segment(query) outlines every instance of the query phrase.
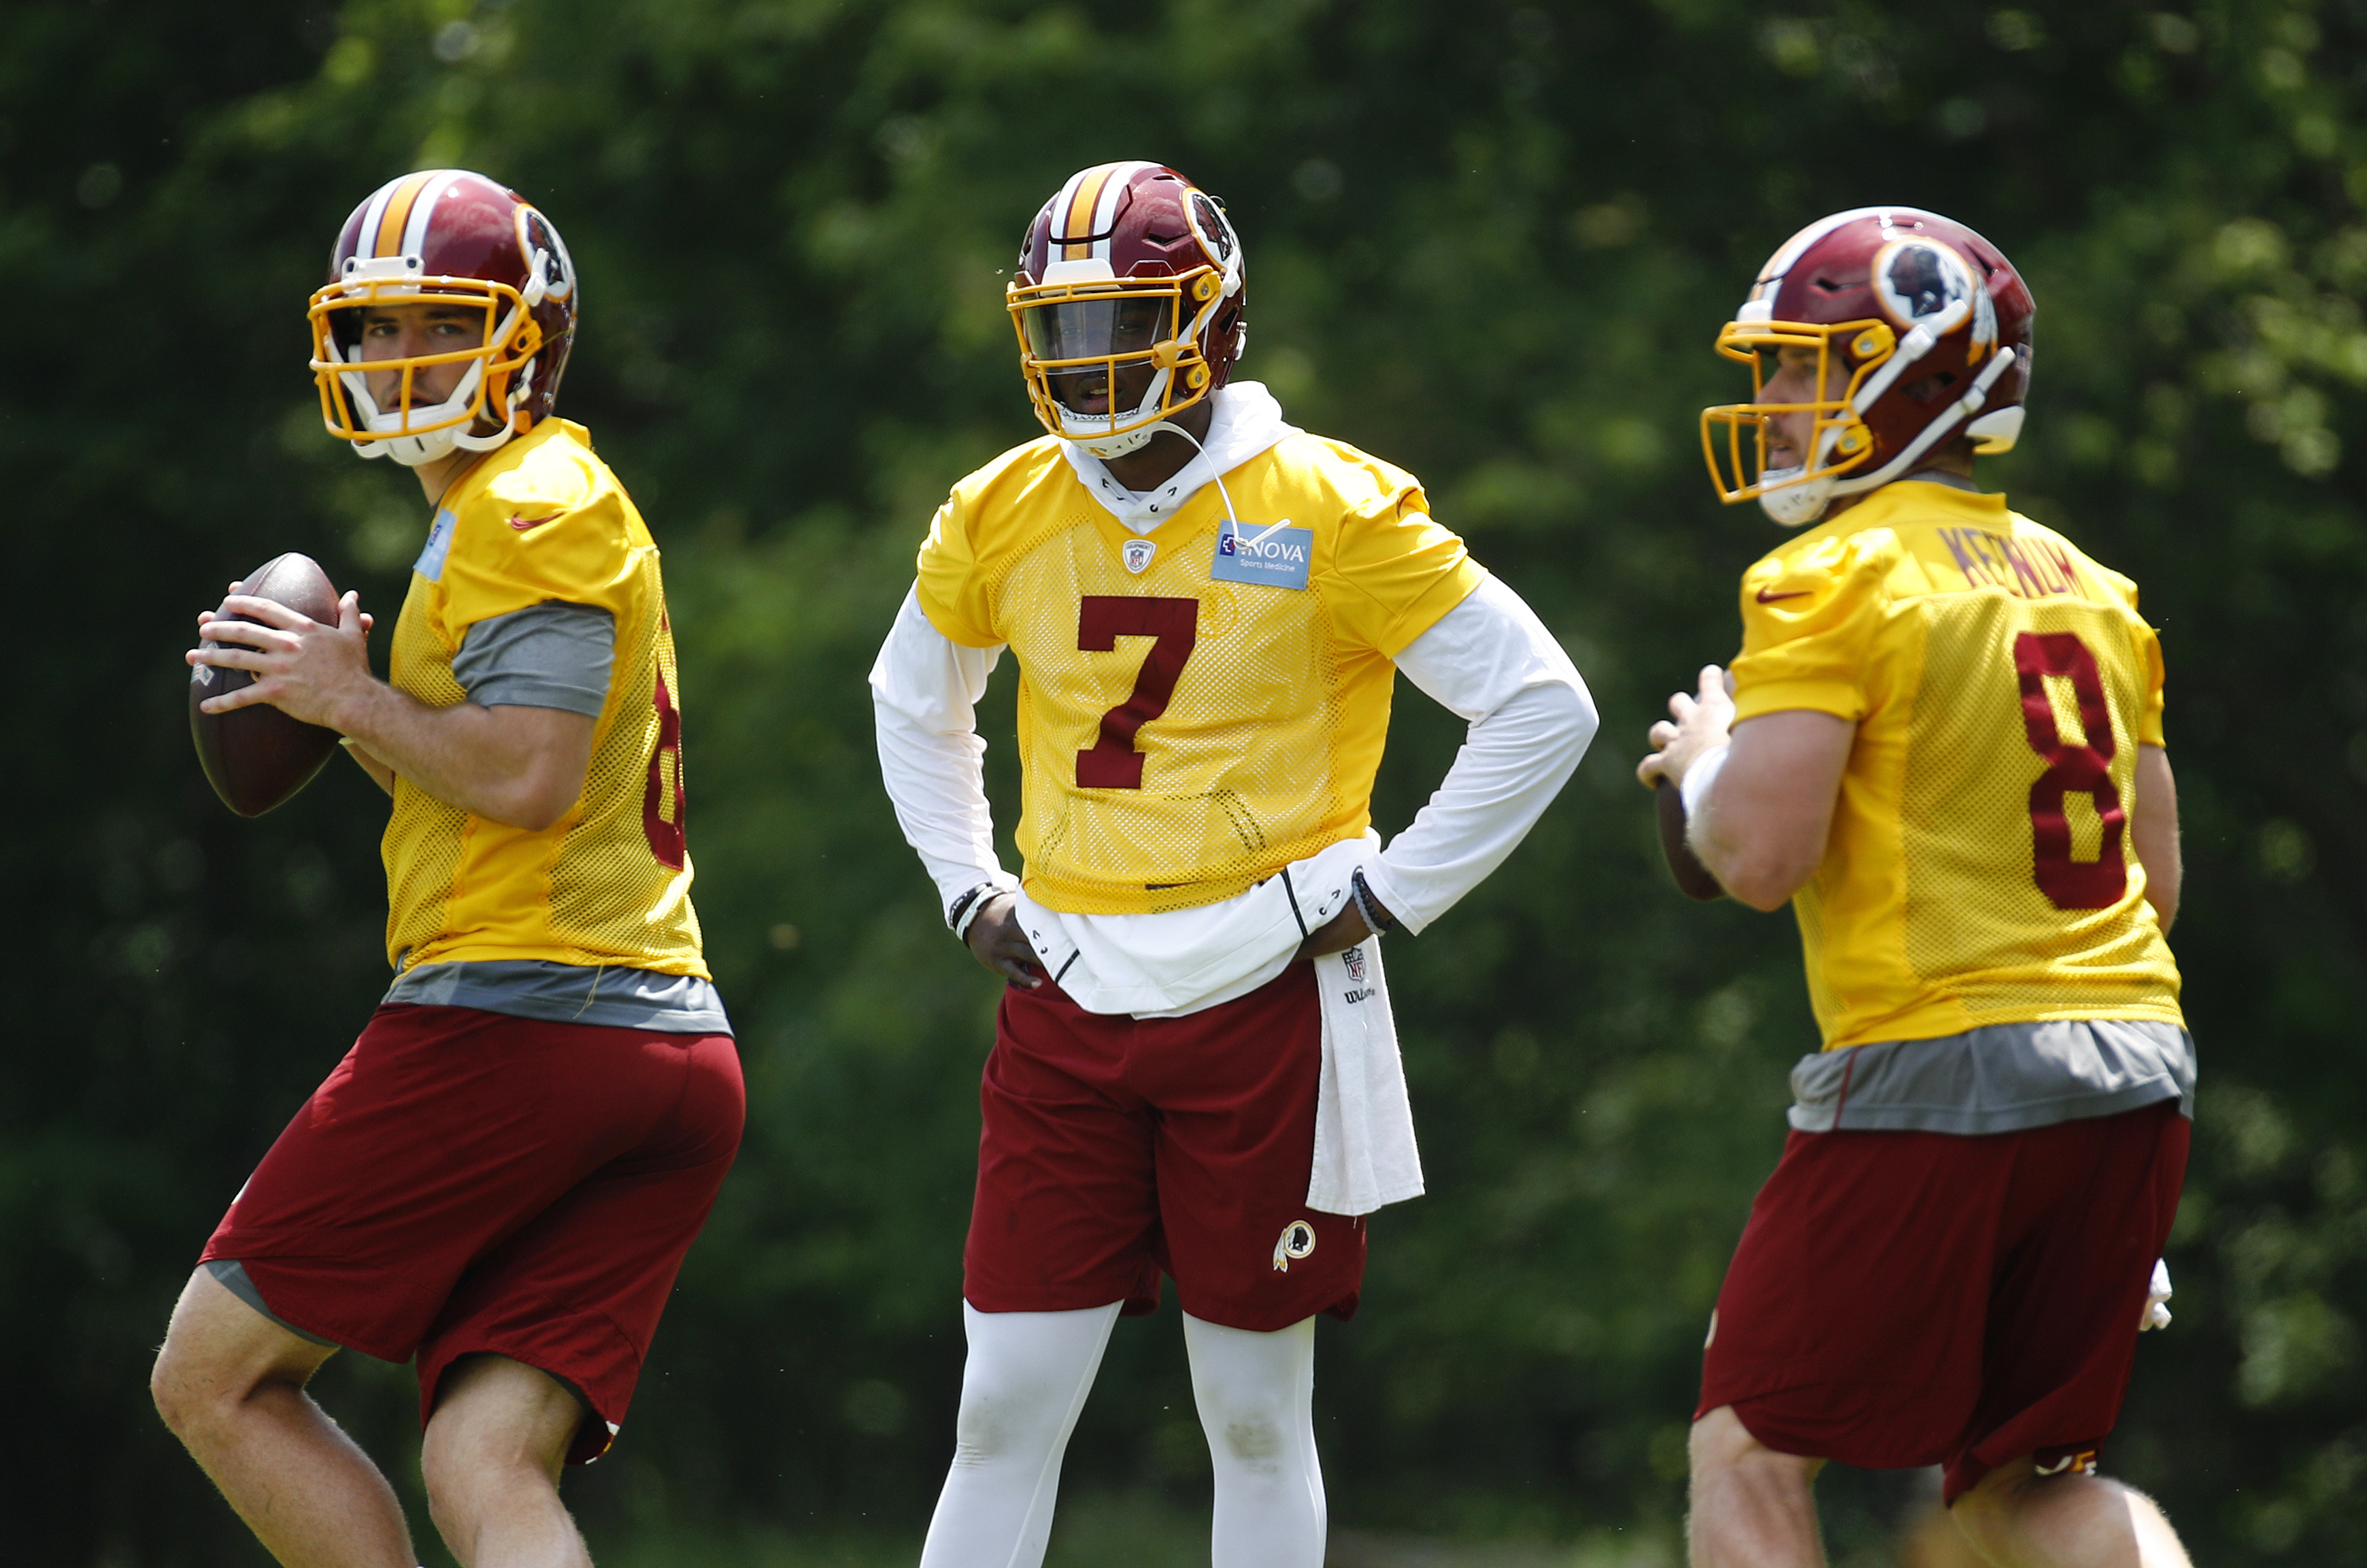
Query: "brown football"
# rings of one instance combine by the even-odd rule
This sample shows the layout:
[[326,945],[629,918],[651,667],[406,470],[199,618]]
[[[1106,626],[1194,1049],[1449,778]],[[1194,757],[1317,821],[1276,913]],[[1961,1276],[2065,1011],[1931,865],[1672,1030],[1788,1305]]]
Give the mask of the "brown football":
[[[233,812],[249,818],[268,812],[294,795],[318,773],[339,741],[335,730],[298,721],[266,702],[220,714],[206,714],[200,703],[254,683],[248,671],[201,665],[193,669],[189,693],[190,725],[200,765],[216,793]],[[337,620],[339,594],[321,567],[307,556],[291,552],[277,557],[248,575],[235,592],[277,602],[316,621],[333,624]]]
[[1680,790],[1663,781],[1657,784],[1654,791],[1660,843],[1669,870],[1680,889],[1688,897],[1698,901],[1711,901],[1725,897],[1724,888],[1691,849],[1686,838],[1687,816]]

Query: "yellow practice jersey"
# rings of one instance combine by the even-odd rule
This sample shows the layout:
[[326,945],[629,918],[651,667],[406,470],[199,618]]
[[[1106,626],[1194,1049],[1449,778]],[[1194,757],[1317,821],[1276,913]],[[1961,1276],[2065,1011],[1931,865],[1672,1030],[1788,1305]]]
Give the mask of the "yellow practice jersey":
[[2157,635],[2137,614],[2135,584],[2092,561],[2062,536],[2008,510],[2003,498],[1912,480],[1893,484],[1759,561],[1742,581],[1743,648],[1734,665],[1738,719],[1791,708],[1826,711],[1857,724],[1823,863],[1794,902],[1803,936],[1811,999],[1828,1048],[1953,1034],[1988,1024],[2090,1017],[2180,1021],[2179,976],[2150,906],[2129,832],[2138,744],[2162,745],[2163,670]]
[[603,608],[614,617],[614,660],[583,793],[570,812],[543,832],[509,827],[446,804],[400,778],[382,851],[390,884],[389,956],[398,972],[434,963],[537,959],[588,966],[619,965],[706,978],[698,925],[688,896],[693,874],[685,844],[678,681],[655,544],[630,500],[575,423],[548,419],[477,463],[445,496],[403,603],[391,653],[391,683],[430,706],[444,707],[468,700],[453,664],[470,626],[496,616],[552,602]]
[[1148,536],[1132,534],[1091,497],[1050,436],[1014,449],[961,481],[937,514],[918,558],[917,603],[938,631],[966,647],[1011,646],[1023,669],[1016,713],[1025,795],[1017,836],[1028,894],[1059,912],[1136,913],[1198,906],[1233,897],[1291,863],[1367,829],[1370,793],[1387,728],[1396,655],[1469,593],[1483,577],[1455,536],[1432,520],[1414,478],[1340,443],[1296,433],[1200,491]]

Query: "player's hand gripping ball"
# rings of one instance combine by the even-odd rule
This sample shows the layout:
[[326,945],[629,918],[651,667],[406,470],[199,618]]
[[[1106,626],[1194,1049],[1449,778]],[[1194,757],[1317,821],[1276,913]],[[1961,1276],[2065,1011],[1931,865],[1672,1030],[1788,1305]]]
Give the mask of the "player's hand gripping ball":
[[[300,791],[321,769],[339,742],[335,730],[298,720],[265,701],[221,713],[205,713],[200,704],[255,684],[255,676],[246,671],[199,663],[193,670],[189,691],[190,725],[198,755],[207,778],[226,806],[240,816],[253,818],[272,810]],[[334,626],[339,617],[339,594],[321,567],[306,555],[290,552],[268,561],[234,587],[233,592],[275,602],[318,622]],[[232,614],[221,619],[246,621],[254,617]]]

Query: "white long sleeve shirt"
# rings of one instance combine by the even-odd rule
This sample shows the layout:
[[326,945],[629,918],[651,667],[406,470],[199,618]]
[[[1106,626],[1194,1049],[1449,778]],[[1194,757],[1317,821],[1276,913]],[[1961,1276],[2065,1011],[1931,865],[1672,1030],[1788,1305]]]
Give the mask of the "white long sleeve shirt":
[[[1372,895],[1410,931],[1420,932],[1509,857],[1574,771],[1599,723],[1590,693],[1567,655],[1523,601],[1492,576],[1401,652],[1396,662],[1419,689],[1470,723],[1467,738],[1443,784],[1410,826],[1362,866]],[[985,742],[976,732],[975,706],[1002,650],[957,646],[932,626],[909,592],[870,675],[883,779],[906,838],[920,855],[946,908],[981,883],[1006,889],[1018,886],[994,853],[991,807],[981,783]],[[1217,932],[1239,926],[1254,890],[1220,904],[1149,915],[1059,915],[1072,945],[1090,953],[1104,942],[1154,963],[1163,952],[1203,953]],[[1127,1011],[1191,1011],[1242,993],[1279,972],[1297,945],[1190,1002]]]

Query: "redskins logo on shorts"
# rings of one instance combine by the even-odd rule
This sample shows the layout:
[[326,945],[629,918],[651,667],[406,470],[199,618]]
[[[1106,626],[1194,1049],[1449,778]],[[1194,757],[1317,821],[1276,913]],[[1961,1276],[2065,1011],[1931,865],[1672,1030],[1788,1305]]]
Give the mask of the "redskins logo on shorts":
[[2033,1459],[2033,1470],[2038,1476],[2085,1475],[2095,1473],[2100,1450],[2092,1450],[2060,1451],[2051,1462],[2035,1455]]
[[1292,1260],[1306,1258],[1316,1249],[1317,1234],[1309,1223],[1302,1219],[1291,1222],[1281,1233],[1273,1254],[1273,1266],[1275,1270],[1287,1272]]

